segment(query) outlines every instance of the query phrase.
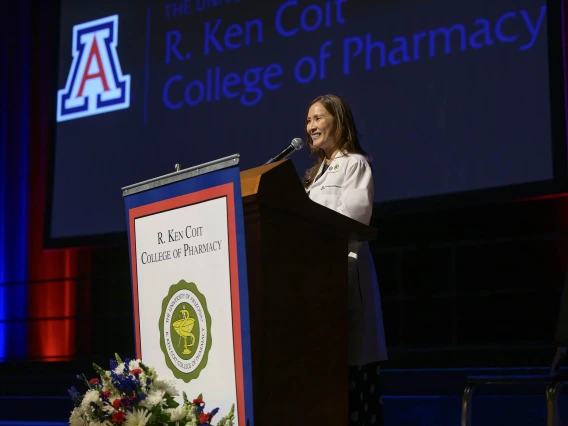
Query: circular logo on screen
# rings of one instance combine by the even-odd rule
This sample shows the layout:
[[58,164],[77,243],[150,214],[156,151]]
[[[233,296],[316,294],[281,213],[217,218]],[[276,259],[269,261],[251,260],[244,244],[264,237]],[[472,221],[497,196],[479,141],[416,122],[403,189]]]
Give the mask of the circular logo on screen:
[[182,280],[170,287],[168,294],[163,300],[159,322],[160,338],[160,346],[165,358],[166,363],[175,376],[187,383],[199,377],[201,371],[206,367],[208,360],[208,354],[212,344],[211,329],[211,318],[208,311],[205,297],[199,291],[195,283],[190,283]]

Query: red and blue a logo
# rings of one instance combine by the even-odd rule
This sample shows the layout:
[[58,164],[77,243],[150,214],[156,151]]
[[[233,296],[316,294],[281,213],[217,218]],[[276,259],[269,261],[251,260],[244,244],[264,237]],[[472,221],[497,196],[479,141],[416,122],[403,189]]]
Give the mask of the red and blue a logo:
[[118,38],[118,15],[114,15],[73,26],[73,44],[72,49],[73,61],[67,79],[65,88],[58,91],[57,104],[57,122],[65,121],[108,112],[129,108],[130,104],[130,75],[123,75],[116,50]]

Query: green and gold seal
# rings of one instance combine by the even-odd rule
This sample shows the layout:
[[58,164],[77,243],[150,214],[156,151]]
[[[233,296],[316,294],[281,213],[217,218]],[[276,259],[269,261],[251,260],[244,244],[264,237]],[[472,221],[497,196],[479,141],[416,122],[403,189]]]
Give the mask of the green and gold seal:
[[212,345],[211,326],[211,318],[207,308],[206,298],[199,291],[195,283],[189,283],[182,280],[171,286],[167,296],[163,299],[161,313],[159,321],[160,339],[160,346],[165,358],[166,363],[175,376],[187,383],[199,377],[200,373],[207,365],[209,351]]

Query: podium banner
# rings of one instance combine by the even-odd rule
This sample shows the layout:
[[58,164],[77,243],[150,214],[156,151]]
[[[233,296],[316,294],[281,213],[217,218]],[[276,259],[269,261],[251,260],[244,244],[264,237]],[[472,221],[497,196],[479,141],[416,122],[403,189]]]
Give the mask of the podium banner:
[[209,408],[219,407],[221,416],[227,413],[235,403],[235,425],[253,425],[252,384],[245,243],[239,168],[234,166],[202,174],[190,173],[189,177],[173,182],[169,179],[144,186],[138,191],[125,191],[125,198],[132,280],[136,349],[136,356],[147,364],[155,367],[158,373],[175,377],[177,388],[186,392],[190,400],[202,392]]

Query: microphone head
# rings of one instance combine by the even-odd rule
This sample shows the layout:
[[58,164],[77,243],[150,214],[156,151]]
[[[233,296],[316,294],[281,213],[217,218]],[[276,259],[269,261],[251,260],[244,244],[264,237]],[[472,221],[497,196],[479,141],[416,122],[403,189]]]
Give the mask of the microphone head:
[[291,145],[296,149],[294,150],[299,150],[303,147],[304,143],[302,139],[300,138],[294,138],[291,143]]

